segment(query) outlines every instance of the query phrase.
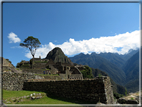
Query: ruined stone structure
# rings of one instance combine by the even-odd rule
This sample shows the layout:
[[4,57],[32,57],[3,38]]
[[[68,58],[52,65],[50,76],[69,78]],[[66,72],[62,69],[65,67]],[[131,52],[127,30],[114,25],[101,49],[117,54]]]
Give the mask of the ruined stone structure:
[[24,89],[23,88],[23,84],[26,80],[31,79],[44,79],[41,77],[33,75],[35,74],[29,73],[16,73],[8,72],[4,72],[2,78],[3,85],[3,89],[8,90],[18,90],[16,91]]
[[52,74],[59,74],[62,79],[83,79],[83,75],[82,74],[78,68],[69,64],[59,62],[55,63],[51,60],[49,60],[49,62],[45,65],[50,69],[51,69]]
[[112,104],[114,101],[112,88],[109,77],[97,77],[97,78],[89,80],[72,80],[66,81],[68,80],[56,81],[37,81],[39,82],[33,81],[35,82],[31,81],[25,82],[23,88],[24,90],[37,91],[43,91],[47,93],[47,95],[53,95],[62,97],[66,98],[77,99],[85,101],[90,101],[94,103],[95,105],[98,101],[99,102],[107,104]]
[[99,102],[107,104],[113,104],[114,100],[112,87],[111,85],[110,78],[108,77],[97,77],[93,79],[87,80],[69,80],[51,81],[46,81],[42,79],[37,81],[31,81],[28,79],[36,79],[36,77],[32,74],[8,73],[3,73],[3,89],[10,90],[25,90],[38,91],[42,91],[47,93],[47,95],[53,95],[62,97],[67,98],[75,99],[85,101],[90,101],[94,103],[95,105],[98,101]]
[[[59,76],[63,79],[83,79],[83,76],[79,69],[75,66],[71,65],[72,64],[57,62],[56,64],[51,58],[50,60],[46,59],[34,58],[35,63],[34,65],[34,69],[23,69],[23,72],[27,73],[30,72],[39,74],[43,74],[43,71],[46,73],[44,74],[50,74],[48,73],[53,74],[59,74]],[[23,60],[22,65],[29,63],[28,61],[24,61]],[[41,70],[43,69],[49,69],[49,70]],[[46,63],[41,63],[44,62],[47,61]],[[40,61],[37,63],[35,62]]]

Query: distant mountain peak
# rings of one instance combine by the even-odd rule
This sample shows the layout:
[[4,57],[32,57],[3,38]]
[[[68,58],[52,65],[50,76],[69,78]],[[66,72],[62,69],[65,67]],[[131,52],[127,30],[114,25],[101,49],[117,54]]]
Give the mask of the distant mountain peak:
[[73,64],[70,59],[66,56],[65,55],[62,50],[61,48],[57,47],[56,47],[48,53],[45,59],[50,59],[48,60],[52,59],[55,63],[58,62],[65,63],[73,65]]

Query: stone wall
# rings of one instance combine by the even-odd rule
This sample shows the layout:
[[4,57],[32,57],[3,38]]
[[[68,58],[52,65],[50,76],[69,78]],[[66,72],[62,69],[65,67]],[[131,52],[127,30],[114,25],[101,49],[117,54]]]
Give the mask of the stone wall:
[[[8,90],[24,90],[39,91],[43,91],[47,93],[47,95],[52,95],[67,98],[75,99],[79,100],[90,101],[94,103],[94,104],[98,102],[104,103],[107,104],[113,104],[114,100],[112,87],[111,85],[110,78],[108,77],[97,77],[93,79],[85,80],[71,80],[47,81],[42,78],[39,76],[35,76],[34,74],[30,73],[8,73],[6,72],[2,74],[3,85],[3,89]],[[32,80],[34,79],[35,81]],[[43,80],[45,81],[42,81]]]
[[3,89],[8,90],[22,90],[24,82],[29,79],[42,79],[42,77],[38,76],[33,75],[35,74],[29,73],[18,73],[6,72],[2,74]]
[[32,73],[39,74],[43,74],[43,71],[45,70],[41,69],[23,69],[22,72],[25,73]]
[[87,80],[71,80],[53,81],[32,81],[24,82],[23,90],[38,91],[43,91],[47,93],[47,95],[53,95],[61,97],[74,99],[88,101],[92,101],[95,105],[95,103],[99,102],[107,104],[113,104],[114,100],[113,96],[113,92],[110,81],[109,77],[96,77],[98,78]]

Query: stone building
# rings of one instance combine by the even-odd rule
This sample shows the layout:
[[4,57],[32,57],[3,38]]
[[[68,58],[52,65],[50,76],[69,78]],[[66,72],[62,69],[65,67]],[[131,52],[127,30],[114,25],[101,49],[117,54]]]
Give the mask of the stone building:
[[59,74],[62,79],[83,79],[83,76],[79,69],[76,67],[66,63],[63,63],[59,62],[55,63],[51,60],[50,59],[46,66],[49,70],[50,69],[52,74]]

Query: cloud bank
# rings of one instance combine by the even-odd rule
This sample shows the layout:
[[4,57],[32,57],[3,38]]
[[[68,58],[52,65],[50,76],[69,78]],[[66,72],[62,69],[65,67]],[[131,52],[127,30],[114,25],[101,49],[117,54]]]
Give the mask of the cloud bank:
[[[140,32],[139,30],[135,30],[137,31],[122,33],[124,34],[120,34],[113,36],[104,37],[96,38],[92,38],[88,40],[84,40],[76,41],[74,39],[70,38],[69,41],[65,42],[62,44],[56,45],[51,42],[49,42],[49,44],[42,45],[36,52],[35,57],[37,57],[41,56],[41,58],[45,58],[49,51],[56,47],[60,47],[67,56],[69,56],[81,53],[88,54],[90,54],[92,52],[101,53],[106,52],[110,52],[114,53],[123,54],[127,53],[130,49],[134,49],[134,50],[140,47]],[[28,58],[32,58],[31,53],[29,52],[24,55]]]
[[19,37],[18,39],[18,37],[15,33],[11,32],[11,34],[10,32],[8,37],[9,39],[9,43],[17,43],[21,41]]

